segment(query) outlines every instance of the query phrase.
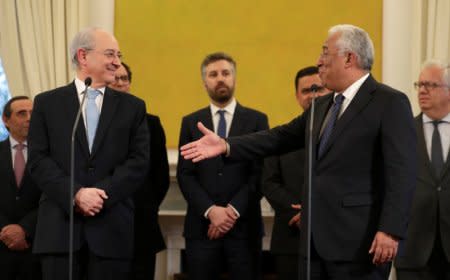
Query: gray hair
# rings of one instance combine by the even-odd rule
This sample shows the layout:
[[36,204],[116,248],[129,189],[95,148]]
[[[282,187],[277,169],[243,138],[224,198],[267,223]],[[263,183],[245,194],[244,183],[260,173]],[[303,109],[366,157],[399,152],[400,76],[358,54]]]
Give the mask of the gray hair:
[[94,27],[89,27],[84,29],[77,33],[73,39],[72,39],[69,50],[69,54],[71,62],[73,68],[76,69],[79,67],[79,62],[77,56],[77,50],[80,49],[91,50],[95,49],[95,44],[94,33],[98,30],[100,30],[100,28]]
[[340,36],[336,43],[338,48],[341,55],[346,52],[351,52],[355,54],[357,58],[357,62],[362,69],[370,71],[372,67],[374,59],[374,48],[373,43],[370,37],[366,31],[359,27],[347,24],[342,25],[337,25],[330,28],[328,32],[329,36],[330,36],[340,32]]
[[449,71],[450,65],[443,62],[443,61],[436,59],[428,59],[430,60],[426,60],[422,65],[421,71],[428,68],[437,68],[441,70],[442,70],[442,81],[448,86],[450,86],[450,78]]

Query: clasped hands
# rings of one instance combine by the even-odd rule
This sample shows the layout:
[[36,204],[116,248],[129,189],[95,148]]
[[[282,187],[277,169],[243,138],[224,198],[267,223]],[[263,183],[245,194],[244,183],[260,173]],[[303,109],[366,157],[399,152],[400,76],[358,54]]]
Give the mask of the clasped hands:
[[29,245],[26,239],[26,234],[24,230],[20,225],[16,224],[10,224],[3,227],[0,233],[0,240],[11,250],[17,251],[21,251],[25,250],[29,248]]
[[212,240],[220,238],[224,236],[234,225],[238,217],[234,210],[233,210],[231,206],[224,207],[218,206],[213,206],[209,212],[208,217],[211,222],[208,229],[208,238]]
[[105,191],[101,189],[93,187],[82,187],[75,195],[75,200],[74,198],[75,206],[75,210],[85,216],[94,216],[100,212],[103,208],[104,200],[108,198]]

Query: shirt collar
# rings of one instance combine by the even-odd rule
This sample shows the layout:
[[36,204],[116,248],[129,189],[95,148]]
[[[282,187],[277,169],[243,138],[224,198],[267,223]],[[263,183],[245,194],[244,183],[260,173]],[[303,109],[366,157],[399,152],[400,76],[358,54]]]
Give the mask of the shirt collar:
[[[15,148],[16,145],[20,143],[10,135],[9,134],[9,139],[11,148]],[[26,148],[27,146],[27,141],[25,141],[22,143]]]
[[221,108],[211,103],[210,106],[211,112],[213,116],[220,110],[224,110],[228,113],[232,115],[234,115],[234,114],[236,107],[237,103],[234,97],[233,97],[231,102],[226,106],[223,108]]
[[[345,98],[345,100],[351,101],[354,97],[362,85],[369,76],[369,73],[368,73],[364,75],[352,84],[346,89],[342,92],[342,93]],[[334,101],[338,94],[341,94],[335,92],[334,97]]]
[[[423,112],[422,117],[423,123],[430,123],[434,121],[434,120],[429,117],[424,113]],[[440,120],[447,123],[450,123],[450,112],[449,114]]]
[[[84,93],[83,91],[85,90],[85,86],[84,82],[77,77],[75,79],[75,85],[77,90],[77,94],[80,95]],[[105,87],[95,89],[98,90],[103,96],[105,92]],[[89,88],[91,88],[90,86]]]

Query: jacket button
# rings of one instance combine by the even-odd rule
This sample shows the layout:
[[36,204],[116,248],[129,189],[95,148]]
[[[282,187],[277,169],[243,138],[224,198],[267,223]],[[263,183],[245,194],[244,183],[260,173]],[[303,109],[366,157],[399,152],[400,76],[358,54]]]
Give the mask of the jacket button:
[[219,171],[218,176],[222,176],[224,174],[220,172]]
[[438,188],[437,186],[437,191],[440,192],[442,190],[440,185]]
[[16,196],[15,198],[16,200],[20,200],[20,196]]

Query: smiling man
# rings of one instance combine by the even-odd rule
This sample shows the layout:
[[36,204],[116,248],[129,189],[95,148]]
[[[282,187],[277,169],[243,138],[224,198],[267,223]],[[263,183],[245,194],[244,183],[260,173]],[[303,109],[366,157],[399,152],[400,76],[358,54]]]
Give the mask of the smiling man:
[[[96,28],[88,28],[76,34],[70,46],[70,57],[76,72],[75,80],[68,85],[37,95],[30,125],[29,142],[29,169],[34,180],[43,193],[39,208],[36,238],[33,251],[41,256],[44,280],[68,278],[69,223],[70,207],[75,207],[74,240],[74,253],[73,279],[113,279],[128,280],[133,249],[133,207],[132,196],[145,178],[149,159],[149,136],[146,120],[146,110],[144,102],[136,97],[110,89],[105,86],[115,80],[115,72],[120,65],[120,50],[116,39],[106,31]],[[75,188],[73,197],[69,190],[71,134],[77,112],[86,93],[87,97],[82,107],[82,119],[76,129],[75,140]],[[89,76],[92,80],[90,87],[85,91],[85,81]]]
[[[201,124],[197,125],[205,136],[180,148],[182,156],[195,162],[222,154],[227,154],[230,160],[245,160],[270,155],[283,153],[311,145],[313,154],[312,165],[312,213],[311,228],[308,228],[308,200],[302,200],[302,208],[300,252],[303,257],[307,256],[308,241],[307,234],[311,230],[311,279],[343,279],[368,280],[387,279],[391,262],[397,253],[399,241],[405,237],[411,200],[415,184],[416,168],[416,137],[412,112],[406,95],[375,80],[370,73],[374,52],[372,41],[365,30],[351,25],[338,25],[330,28],[318,61],[319,75],[324,85],[334,93],[317,99],[311,138],[314,143],[310,143],[310,110],[289,123],[267,131],[223,140]],[[308,197],[309,193],[305,191],[301,196]],[[302,276],[307,274],[304,266]]]

